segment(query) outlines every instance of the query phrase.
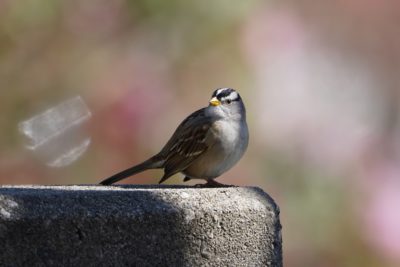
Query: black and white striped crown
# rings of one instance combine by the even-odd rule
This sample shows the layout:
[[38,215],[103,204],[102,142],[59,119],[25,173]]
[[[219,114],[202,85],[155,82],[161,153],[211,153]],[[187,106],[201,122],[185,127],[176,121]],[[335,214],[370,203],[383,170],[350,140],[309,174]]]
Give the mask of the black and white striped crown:
[[240,96],[234,89],[230,88],[218,88],[220,89],[216,89],[213,94],[212,97],[216,97],[219,101],[224,102],[229,102],[238,101],[241,99]]

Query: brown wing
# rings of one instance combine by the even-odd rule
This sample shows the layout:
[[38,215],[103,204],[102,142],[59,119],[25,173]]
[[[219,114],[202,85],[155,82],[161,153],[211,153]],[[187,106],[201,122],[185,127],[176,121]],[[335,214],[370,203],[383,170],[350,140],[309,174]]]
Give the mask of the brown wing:
[[[163,178],[161,179],[160,183],[167,179],[169,177],[187,168],[192,162],[209,148],[209,144],[206,143],[207,134],[211,126],[212,122],[204,113],[204,108],[192,114],[180,124],[174,134],[160,153],[163,155],[166,160],[164,164],[164,169],[165,173]],[[197,123],[192,123],[194,118]]]

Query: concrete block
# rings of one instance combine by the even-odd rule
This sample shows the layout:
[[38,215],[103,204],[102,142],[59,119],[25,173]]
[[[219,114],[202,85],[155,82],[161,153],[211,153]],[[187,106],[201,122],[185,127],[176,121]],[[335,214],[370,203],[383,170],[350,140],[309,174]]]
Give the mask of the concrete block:
[[281,229],[279,218],[279,209],[272,199],[259,188],[251,187],[198,188],[179,186],[102,186],[81,185],[77,186],[0,186],[0,266],[194,266],[282,266]]

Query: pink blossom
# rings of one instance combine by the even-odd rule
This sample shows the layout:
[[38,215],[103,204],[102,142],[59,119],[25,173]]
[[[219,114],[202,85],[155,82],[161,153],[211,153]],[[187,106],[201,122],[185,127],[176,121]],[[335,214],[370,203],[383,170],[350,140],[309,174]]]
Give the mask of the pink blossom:
[[370,176],[366,177],[369,181],[368,187],[369,193],[369,198],[362,212],[362,216],[365,221],[363,229],[368,243],[384,257],[400,263],[400,169],[398,165],[392,164],[386,162],[370,170]]

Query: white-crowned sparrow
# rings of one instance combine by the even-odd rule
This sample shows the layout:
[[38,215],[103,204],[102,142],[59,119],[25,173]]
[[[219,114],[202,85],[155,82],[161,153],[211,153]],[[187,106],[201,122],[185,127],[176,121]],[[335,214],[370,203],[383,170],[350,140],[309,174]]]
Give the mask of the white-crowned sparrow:
[[164,168],[164,175],[159,182],[160,184],[171,176],[180,172],[185,175],[184,181],[197,178],[207,180],[207,185],[214,186],[223,185],[213,180],[234,166],[237,161],[241,158],[247,148],[249,136],[246,120],[246,113],[244,105],[240,96],[234,89],[228,88],[221,88],[214,91],[208,106],[193,113],[184,120],[178,127],[175,132],[167,143],[159,153],[147,160],[137,165],[116,174],[102,181],[100,184],[104,185],[108,185],[130,176],[148,169]]

